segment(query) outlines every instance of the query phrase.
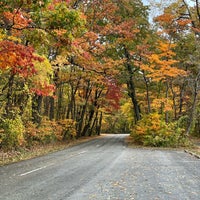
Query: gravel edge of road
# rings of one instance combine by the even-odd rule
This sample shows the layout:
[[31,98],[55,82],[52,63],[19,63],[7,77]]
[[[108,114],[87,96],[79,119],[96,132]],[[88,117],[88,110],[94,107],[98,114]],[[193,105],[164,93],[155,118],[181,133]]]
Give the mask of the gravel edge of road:
[[[93,140],[100,137],[104,137],[105,135],[106,134],[102,134],[99,136],[95,136],[91,137],[81,138],[77,140],[68,142],[68,143],[53,144],[53,145],[48,147],[48,144],[46,147],[44,144],[43,148],[42,146],[39,152],[34,152],[34,148],[33,150],[18,152],[16,150],[16,154],[14,154],[9,157],[4,156],[0,150],[0,166],[1,166],[18,162],[25,160],[31,159],[37,157],[39,157],[45,155],[71,147],[76,145],[82,143],[92,140]],[[193,146],[195,147],[194,149],[180,148],[168,148],[150,147],[146,147],[138,145],[134,145],[130,143],[129,138],[128,136],[125,140],[126,145],[131,148],[138,148],[155,150],[159,149],[160,150],[175,150],[180,149],[189,154],[199,159],[200,159],[200,154],[198,151],[196,154],[195,149],[195,148],[199,148],[200,150],[200,147],[196,145]]]
[[0,151],[0,167],[6,165],[22,161],[31,159],[37,157],[43,156],[48,154],[51,153],[63,150],[76,145],[96,139],[102,137],[104,137],[104,134],[103,134],[99,136],[94,136],[81,138],[76,140],[70,141],[66,143],[57,143],[45,145],[38,146],[39,150],[40,151],[34,150],[38,148],[36,147],[32,149],[23,149],[22,151],[4,152]]
[[184,151],[187,153],[188,153],[193,156],[199,159],[200,159],[200,155],[190,150],[185,149]]

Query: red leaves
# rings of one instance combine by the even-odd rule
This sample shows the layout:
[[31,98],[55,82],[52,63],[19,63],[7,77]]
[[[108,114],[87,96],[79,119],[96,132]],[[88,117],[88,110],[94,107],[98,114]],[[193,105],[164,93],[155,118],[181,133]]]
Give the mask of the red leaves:
[[134,29],[135,25],[136,22],[134,20],[131,20],[123,22],[122,23],[114,28],[114,32],[127,39],[134,39],[132,38],[136,35],[135,34],[139,32],[139,29]]
[[24,76],[22,77],[26,77],[36,73],[36,71],[34,67],[33,62],[36,61],[42,62],[44,60],[41,57],[34,55],[34,50],[32,47],[26,46],[19,44],[6,40],[0,42],[0,69],[4,70],[6,69],[10,69],[13,74],[18,74]]
[[33,88],[32,87],[31,92],[37,94],[39,96],[48,96],[55,90],[55,86],[51,84],[48,85],[46,84],[42,85],[36,87],[38,88]]
[[[35,75],[37,71],[36,70],[34,65],[35,61],[39,61],[40,62],[44,61],[44,58],[41,57],[34,54],[34,50],[33,48],[29,46],[25,46],[21,44],[17,44],[11,41],[5,40],[1,41],[0,42],[0,69],[3,70],[8,70],[11,72],[10,73],[28,78],[29,77]],[[52,93],[55,89],[55,86],[50,84],[39,84],[35,83],[35,87],[31,89],[31,92],[35,93],[38,95],[47,96]]]
[[112,108],[116,110],[120,108],[120,99],[122,95],[121,92],[119,85],[114,81],[116,80],[108,80],[108,90],[106,96],[107,101],[108,99],[109,104]]

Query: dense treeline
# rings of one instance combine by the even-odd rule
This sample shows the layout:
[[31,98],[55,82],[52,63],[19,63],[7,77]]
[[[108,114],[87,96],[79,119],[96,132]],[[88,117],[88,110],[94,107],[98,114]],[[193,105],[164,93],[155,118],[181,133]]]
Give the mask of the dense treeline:
[[123,0],[118,1],[110,0],[95,0],[91,1],[85,0],[44,0],[40,1],[28,0],[3,0],[0,4],[0,129],[0,148],[16,148],[20,146],[29,146],[38,143],[46,143],[59,140],[66,140],[77,137],[99,135],[101,131],[131,132],[135,139],[144,144],[174,146],[185,142],[185,137],[193,132],[199,134],[200,127],[199,114],[199,81],[200,77],[199,64],[199,34],[200,30],[199,5],[198,1],[192,6],[187,4],[184,0],[172,4],[164,10],[163,14],[155,18],[155,28],[151,27],[148,20],[148,7],[144,6],[140,0],[133,1]]

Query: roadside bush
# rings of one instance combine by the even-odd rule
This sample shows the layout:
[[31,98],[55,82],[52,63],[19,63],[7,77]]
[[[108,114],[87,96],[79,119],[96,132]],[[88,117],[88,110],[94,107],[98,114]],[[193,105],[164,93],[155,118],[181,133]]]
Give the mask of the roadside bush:
[[[60,138],[60,139],[64,140],[73,139],[77,136],[76,127],[76,122],[74,120],[70,119],[63,119],[65,120],[60,120],[57,122],[57,126],[63,127],[62,128],[62,129],[60,133],[61,134],[56,134],[58,139]],[[57,131],[54,132],[57,133]]]
[[27,146],[31,146],[38,142],[37,131],[36,124],[32,123],[31,121],[27,121],[26,125],[25,126],[25,133],[24,138],[25,136],[26,144]]
[[26,131],[25,136],[27,143],[28,146],[31,146],[38,143],[43,144],[47,144],[52,142],[56,140],[56,138],[53,127],[52,122],[46,119],[43,119],[40,124],[39,126],[31,122],[28,122],[26,126]]
[[21,146],[25,143],[24,136],[25,129],[22,121],[20,116],[18,115],[16,115],[15,119],[1,119],[0,128],[0,146],[5,149],[8,149],[17,148]]
[[30,146],[33,145],[37,143],[47,144],[55,141],[59,141],[72,139],[76,137],[76,123],[72,120],[70,119],[60,120],[56,122],[57,121],[51,121],[47,119],[43,119],[38,127],[34,124],[31,122],[27,123],[26,130],[26,135],[25,133],[27,143],[29,147]]
[[146,146],[167,147],[173,147],[184,146],[188,144],[187,139],[184,135],[184,129],[183,129],[179,127],[177,122],[172,122],[168,124],[165,121],[160,114],[156,113],[154,113],[147,115],[143,116],[143,117],[133,129],[131,134],[135,141],[141,144]]

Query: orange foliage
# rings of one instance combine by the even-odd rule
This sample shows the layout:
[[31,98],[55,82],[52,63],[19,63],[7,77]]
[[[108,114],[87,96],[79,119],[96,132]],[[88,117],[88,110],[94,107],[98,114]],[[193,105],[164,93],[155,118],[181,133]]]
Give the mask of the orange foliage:
[[30,25],[32,21],[27,13],[24,12],[19,9],[16,9],[12,12],[8,12],[10,11],[3,12],[3,20],[7,27],[13,28],[12,29],[12,30],[10,29],[12,33],[12,35],[18,36],[22,33],[20,31],[30,26]]
[[159,21],[161,24],[172,23],[174,19],[174,15],[173,15],[169,13],[165,13],[159,16],[154,18],[154,21],[157,22]]
[[122,23],[116,26],[113,30],[113,31],[115,34],[119,34],[121,37],[127,39],[125,40],[130,39],[134,39],[132,38],[136,35],[135,34],[139,32],[139,29],[135,29],[135,22],[134,20],[130,20],[128,21],[122,22]]
[[163,80],[165,81],[169,78],[174,78],[178,76],[185,76],[186,74],[187,73],[183,70],[176,67],[177,61],[174,59],[172,58],[176,55],[175,54],[172,49],[175,45],[162,42],[160,42],[158,48],[158,53],[150,54],[152,55],[147,55],[147,57],[149,61],[149,65],[142,65],[141,68],[149,73],[147,76],[151,78],[155,81],[159,81]]
[[173,104],[172,100],[170,100],[167,98],[157,98],[153,100],[151,105],[154,110],[159,112],[161,109],[162,108],[164,112],[172,111],[173,109]]
[[192,20],[188,19],[180,19],[178,20],[177,21],[178,25],[183,26],[187,26],[185,25],[191,24]]
[[31,123],[33,122],[29,122],[26,124],[25,133],[25,138],[28,144],[41,143],[49,143],[54,141],[57,140],[62,141],[60,140],[70,139],[74,138],[76,136],[76,132],[75,125],[76,127],[76,122],[71,119],[60,120],[56,122],[57,121],[51,121],[47,119],[43,119],[39,127],[36,127],[36,124]]
[[25,77],[29,76],[35,73],[36,73],[36,71],[34,67],[33,62],[36,61],[42,62],[43,60],[44,59],[39,56],[34,55],[34,50],[32,47],[14,43],[14,42],[6,40],[3,41],[0,41],[0,69],[4,70],[6,69],[10,69],[13,74],[19,74]]

